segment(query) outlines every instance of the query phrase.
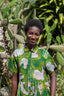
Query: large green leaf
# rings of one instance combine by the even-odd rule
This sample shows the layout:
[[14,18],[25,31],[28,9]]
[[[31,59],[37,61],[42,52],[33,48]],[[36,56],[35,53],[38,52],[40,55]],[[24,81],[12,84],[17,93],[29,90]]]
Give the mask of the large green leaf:
[[50,32],[47,34],[47,44],[50,44],[51,43],[52,35]]
[[50,31],[52,31],[56,28],[58,21],[58,19],[55,19],[54,22],[50,28]]
[[0,0],[0,7],[2,7],[2,5],[3,5],[5,0]]
[[9,6],[7,6],[3,8],[2,7],[0,11],[3,13],[3,19],[6,18],[7,18],[7,14],[9,11]]
[[44,5],[43,3],[40,7],[40,8],[48,6],[48,4],[46,2]]
[[63,5],[64,7],[64,0],[62,0]]
[[54,10],[52,10],[47,10],[43,12],[38,16],[41,17],[45,14],[54,12],[52,11]]
[[64,43],[64,35],[61,35],[62,42]]
[[0,11],[0,20],[2,20],[3,19],[2,14]]
[[22,20],[18,18],[15,19],[10,21],[9,22],[9,23],[14,24],[22,24]]
[[14,6],[16,2],[16,0],[13,0],[8,4],[9,8],[10,8]]
[[5,48],[1,46],[0,47],[0,52],[4,52],[5,50]]
[[5,19],[1,21],[1,26],[7,26],[8,24],[8,23],[7,19]]
[[62,24],[63,18],[63,13],[59,13],[60,24]]
[[52,13],[50,16],[46,18],[47,22],[49,22],[54,16]]
[[58,52],[57,51],[56,57],[59,64],[64,66],[64,59],[62,55]]
[[17,34],[14,34],[15,39],[20,43],[25,43],[24,38],[24,37]]
[[10,49],[13,49],[13,40],[10,39]]
[[60,36],[56,36],[56,39],[59,44],[61,44],[61,40]]
[[49,33],[50,31],[50,26],[48,26],[48,24],[46,20],[47,19],[44,20],[45,28],[46,32]]
[[49,48],[56,51],[57,53],[57,51],[62,52],[64,52],[64,45],[51,45]]
[[8,26],[7,32],[8,30],[8,34],[11,40],[12,38],[13,40],[14,35],[10,28]]
[[18,5],[17,5],[15,10],[14,13],[14,17],[17,18],[18,18],[18,15],[20,10],[20,6]]

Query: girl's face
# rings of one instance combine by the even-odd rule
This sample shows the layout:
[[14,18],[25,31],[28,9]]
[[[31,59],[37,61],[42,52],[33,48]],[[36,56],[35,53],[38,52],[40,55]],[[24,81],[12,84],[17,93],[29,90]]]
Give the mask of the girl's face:
[[34,26],[32,27],[30,27],[27,33],[27,37],[28,43],[29,45],[34,46],[37,42],[39,38],[40,34],[40,29],[38,27]]

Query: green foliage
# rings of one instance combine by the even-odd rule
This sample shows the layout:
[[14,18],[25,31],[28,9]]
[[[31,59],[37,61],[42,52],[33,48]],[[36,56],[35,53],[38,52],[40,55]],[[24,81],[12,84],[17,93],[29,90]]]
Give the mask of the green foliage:
[[64,96],[64,67],[62,66],[60,71],[59,69],[59,73],[58,71],[56,77],[57,79],[57,87],[56,92],[56,96]]
[[61,38],[63,43],[64,43],[64,35],[61,34]]
[[3,1],[0,0],[0,6],[1,8],[2,6],[3,5],[5,0],[1,0]]
[[25,37],[15,34],[14,35],[14,36],[18,42],[23,43],[25,43],[24,38]]
[[62,52],[62,56],[64,57],[64,52]]
[[7,19],[4,19],[3,21],[2,19],[1,26],[7,26],[8,24],[8,23]]
[[8,30],[8,34],[11,40],[12,39],[13,39],[14,36],[13,33],[9,27],[8,26],[7,32]]
[[10,39],[10,49],[13,49],[13,40]]
[[56,36],[56,39],[59,44],[61,44],[61,40],[59,36]]
[[22,24],[22,20],[18,18],[10,21],[9,22],[9,23],[14,24]]
[[5,50],[5,48],[1,46],[0,47],[0,52],[4,52]]
[[27,38],[24,31],[22,29],[21,32],[25,40],[27,39]]
[[50,32],[49,32],[47,35],[47,43],[48,49],[51,43],[52,35]]
[[49,48],[57,52],[64,52],[64,45],[53,45],[49,46]]
[[58,52],[57,52],[56,56],[57,60],[60,65],[64,65],[64,59],[62,55]]

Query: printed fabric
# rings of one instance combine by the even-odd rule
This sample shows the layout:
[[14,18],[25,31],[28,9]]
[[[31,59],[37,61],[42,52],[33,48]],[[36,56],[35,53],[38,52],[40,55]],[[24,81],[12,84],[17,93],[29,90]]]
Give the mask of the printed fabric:
[[13,53],[9,61],[8,66],[12,72],[20,74],[19,75],[19,79],[17,92],[17,96],[50,96],[50,88],[48,80],[48,74],[50,75],[54,70],[56,66],[55,62],[54,61],[48,52],[49,51],[47,51],[44,49],[37,48],[39,47],[37,46],[30,50],[25,44],[22,48],[17,48]]

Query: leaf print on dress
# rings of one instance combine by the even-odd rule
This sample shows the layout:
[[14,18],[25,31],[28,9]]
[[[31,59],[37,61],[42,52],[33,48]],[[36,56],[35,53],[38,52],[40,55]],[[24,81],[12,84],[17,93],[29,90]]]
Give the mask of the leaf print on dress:
[[31,88],[31,95],[35,94],[35,87],[33,85]]
[[37,51],[33,52],[32,53],[32,58],[37,58],[39,56],[35,53],[37,53]]
[[19,81],[21,81],[24,77],[24,75],[20,75],[19,77]]
[[48,53],[46,52],[43,57],[46,59],[48,58]]
[[47,87],[48,90],[49,88],[49,83],[47,82],[45,82],[45,84]]
[[46,65],[47,70],[52,71],[54,71],[54,65],[51,64],[51,62],[48,62]]
[[38,70],[34,70],[34,78],[38,80],[42,80],[43,82],[44,78],[44,74],[43,76],[44,72],[43,67],[42,65],[42,72],[41,72]]
[[14,56],[16,57],[23,54],[24,52],[23,46],[21,49],[16,49],[14,52]]
[[28,95],[28,93],[24,88],[24,86],[25,82],[21,82],[21,91],[26,95]]
[[28,87],[31,87],[31,82],[28,82]]
[[19,63],[20,67],[23,63],[23,68],[26,69],[27,68],[28,60],[24,58],[22,58],[21,62]]
[[43,89],[42,84],[41,84],[37,87],[39,88],[40,96],[42,92],[42,87]]

